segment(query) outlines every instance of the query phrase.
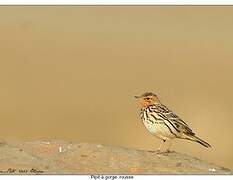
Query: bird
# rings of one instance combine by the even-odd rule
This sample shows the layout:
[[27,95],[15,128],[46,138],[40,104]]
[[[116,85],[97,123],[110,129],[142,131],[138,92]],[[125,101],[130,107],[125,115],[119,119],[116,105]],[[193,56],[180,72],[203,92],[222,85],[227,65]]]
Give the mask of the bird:
[[[146,92],[139,96],[135,96],[135,97],[138,101],[141,107],[140,115],[140,119],[141,119],[144,125],[149,132],[156,137],[162,140],[162,142],[157,151],[159,153],[166,153],[171,152],[170,149],[172,140],[177,138],[180,139],[184,139],[196,142],[202,145],[207,148],[209,148],[212,146],[210,144],[198,137],[196,135],[186,122],[184,121],[177,115],[169,109],[163,104],[161,102],[157,95],[151,92]],[[164,150],[163,151],[163,147],[166,141],[170,142],[169,143],[168,147]]]

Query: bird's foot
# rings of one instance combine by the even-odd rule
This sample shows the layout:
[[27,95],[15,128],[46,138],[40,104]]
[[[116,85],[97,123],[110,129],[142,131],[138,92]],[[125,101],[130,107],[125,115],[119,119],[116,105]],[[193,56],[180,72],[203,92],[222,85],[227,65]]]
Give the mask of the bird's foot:
[[173,152],[175,151],[166,150],[164,151],[158,150],[157,149],[156,154],[164,154],[165,155]]
[[149,150],[146,152],[153,153],[160,154],[164,153],[164,151],[158,150]]
[[167,150],[165,151],[163,152],[165,153],[171,153],[173,151]]
[[149,151],[146,152],[153,153],[158,152],[156,151],[149,150]]

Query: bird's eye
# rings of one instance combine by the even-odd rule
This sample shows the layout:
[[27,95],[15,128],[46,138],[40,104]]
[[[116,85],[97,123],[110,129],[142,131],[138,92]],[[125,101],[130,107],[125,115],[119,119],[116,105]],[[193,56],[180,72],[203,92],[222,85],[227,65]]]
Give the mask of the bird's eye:
[[150,98],[145,98],[145,100],[150,100]]

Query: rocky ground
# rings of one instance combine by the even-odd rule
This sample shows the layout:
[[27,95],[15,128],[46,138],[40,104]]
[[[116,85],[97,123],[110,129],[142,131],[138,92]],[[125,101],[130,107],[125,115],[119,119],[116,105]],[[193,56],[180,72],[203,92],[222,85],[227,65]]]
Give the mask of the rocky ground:
[[26,142],[19,144],[9,144],[5,143],[0,145],[0,173],[3,174],[232,174],[231,170],[201,160],[197,158],[175,152],[163,154],[158,154],[155,152],[151,152],[120,147],[106,146],[99,144],[80,143],[57,141],[35,141],[31,142]]

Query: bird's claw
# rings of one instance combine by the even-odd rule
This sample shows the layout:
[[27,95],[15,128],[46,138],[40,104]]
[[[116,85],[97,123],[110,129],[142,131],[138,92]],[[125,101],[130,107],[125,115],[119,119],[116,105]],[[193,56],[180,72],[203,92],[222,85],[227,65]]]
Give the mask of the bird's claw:
[[146,152],[152,153],[155,153],[157,151],[150,150]]
[[156,154],[167,154],[173,152],[173,151],[168,150],[164,151],[158,150],[157,149]]

